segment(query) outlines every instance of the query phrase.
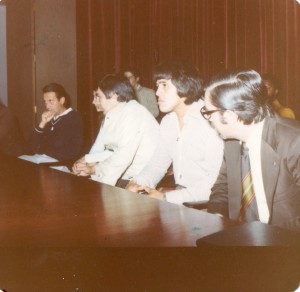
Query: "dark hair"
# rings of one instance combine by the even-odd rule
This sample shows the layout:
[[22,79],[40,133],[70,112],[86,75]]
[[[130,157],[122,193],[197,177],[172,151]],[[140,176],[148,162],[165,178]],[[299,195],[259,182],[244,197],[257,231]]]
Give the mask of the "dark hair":
[[203,93],[203,82],[200,77],[199,70],[194,66],[187,62],[180,60],[168,60],[157,65],[154,71],[153,78],[154,82],[160,79],[168,79],[173,83],[177,90],[178,95],[181,97],[186,97],[185,104],[189,105],[196,101],[200,99]]
[[281,83],[279,79],[274,75],[270,73],[265,73],[261,74],[261,76],[264,82],[269,81],[275,90],[280,90],[281,86]]
[[43,87],[42,91],[44,92],[42,93],[54,92],[58,100],[60,100],[63,96],[65,99],[64,106],[67,110],[71,105],[71,99],[69,95],[66,91],[63,86],[57,83],[50,83]]
[[262,121],[266,116],[271,115],[271,111],[265,101],[265,96],[267,95],[267,91],[261,76],[256,71],[249,69],[251,70],[242,70],[234,71],[219,75],[214,77],[206,89],[210,96],[211,103],[219,109],[234,111],[238,116],[239,120],[243,121],[243,123],[247,125],[253,122],[256,123]]
[[116,99],[120,102],[127,102],[131,100],[135,99],[135,94],[131,85],[127,78],[121,75],[117,75],[109,74],[111,75],[106,75],[98,84],[99,87],[103,92],[107,99],[110,99],[112,93],[116,93],[118,95],[118,99]]
[[129,67],[124,67],[126,68],[122,71],[125,73],[125,72],[129,72],[132,73],[133,76],[137,78],[140,77],[140,72],[136,69],[138,68],[131,66],[127,66]]

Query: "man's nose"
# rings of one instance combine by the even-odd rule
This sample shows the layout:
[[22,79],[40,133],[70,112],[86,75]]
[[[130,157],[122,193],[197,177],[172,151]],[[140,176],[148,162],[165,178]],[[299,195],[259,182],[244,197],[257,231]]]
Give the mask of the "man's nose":
[[159,97],[160,95],[160,91],[159,87],[156,91],[156,96]]
[[46,104],[45,105],[45,106],[47,110],[51,110],[51,105],[52,104],[48,103]]

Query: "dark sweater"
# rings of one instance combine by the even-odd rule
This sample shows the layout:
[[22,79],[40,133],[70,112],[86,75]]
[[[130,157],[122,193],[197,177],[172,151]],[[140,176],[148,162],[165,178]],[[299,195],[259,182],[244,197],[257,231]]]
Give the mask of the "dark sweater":
[[0,106],[0,152],[8,155],[15,156],[19,156],[25,153],[25,143],[17,120],[15,116],[5,107]]
[[29,143],[29,149],[35,154],[45,154],[54,158],[60,161],[70,160],[75,159],[79,157],[82,146],[83,140],[83,126],[81,117],[79,112],[72,110],[67,114],[60,117],[55,121],[53,119],[43,128],[36,127],[34,131]]

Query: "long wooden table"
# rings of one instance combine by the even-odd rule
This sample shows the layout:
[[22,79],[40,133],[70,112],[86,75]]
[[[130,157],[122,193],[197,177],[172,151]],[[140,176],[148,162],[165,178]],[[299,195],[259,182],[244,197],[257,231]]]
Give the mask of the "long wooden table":
[[221,230],[234,223],[214,215],[150,198],[118,188],[96,182],[83,177],[78,177],[51,168],[47,165],[38,165],[18,159],[6,159],[1,160],[0,189],[0,247],[22,247],[26,246],[55,247],[143,247],[147,246],[168,247],[182,246],[180,247],[196,246],[196,240],[202,237]]
[[[47,165],[38,165],[18,159],[1,156],[0,187],[0,288],[8,292],[83,291],[180,291],[180,289],[199,291],[199,287],[218,287],[222,277],[228,278],[231,274],[226,264],[232,264],[233,258],[226,253],[225,258],[215,256],[219,253],[214,250],[196,248],[196,240],[235,225],[236,223],[208,213],[150,198],[121,189],[92,181],[86,178],[78,177],[52,169]],[[213,277],[209,278],[207,272],[213,270]],[[243,272],[238,265],[238,276]]]

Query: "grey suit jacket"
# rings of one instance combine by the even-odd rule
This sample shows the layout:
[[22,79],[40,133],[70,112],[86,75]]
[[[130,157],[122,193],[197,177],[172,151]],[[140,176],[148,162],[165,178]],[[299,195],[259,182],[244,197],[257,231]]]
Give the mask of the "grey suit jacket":
[[[288,229],[300,231],[300,123],[297,121],[275,117],[269,117],[265,119],[262,137],[261,147],[262,171],[264,187],[270,214],[269,224],[280,226]],[[218,178],[212,190],[209,202],[208,211],[212,213],[219,213],[234,220],[238,219],[241,203],[242,190],[241,187],[241,153],[239,141],[235,140],[225,142],[224,154],[224,158]]]

